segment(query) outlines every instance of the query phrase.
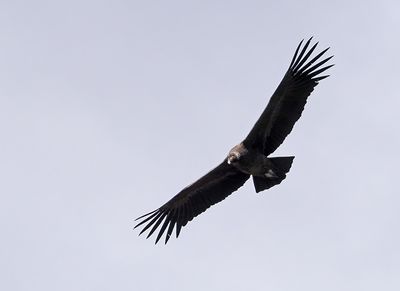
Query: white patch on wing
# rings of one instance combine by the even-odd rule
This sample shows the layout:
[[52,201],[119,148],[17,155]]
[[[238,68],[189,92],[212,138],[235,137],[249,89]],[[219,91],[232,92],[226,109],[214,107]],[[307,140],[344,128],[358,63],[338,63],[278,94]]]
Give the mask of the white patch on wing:
[[270,178],[276,178],[278,177],[273,170],[269,169],[271,170],[267,170],[269,171],[263,175],[265,175],[265,177]]

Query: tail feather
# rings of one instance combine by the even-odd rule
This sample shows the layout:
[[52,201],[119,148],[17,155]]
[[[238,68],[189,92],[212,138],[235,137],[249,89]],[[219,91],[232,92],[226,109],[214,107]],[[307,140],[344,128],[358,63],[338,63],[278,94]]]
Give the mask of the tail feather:
[[281,157],[269,158],[275,167],[273,170],[274,175],[262,176],[253,176],[253,180],[256,192],[259,192],[270,188],[281,183],[286,177],[286,175],[289,171],[293,162],[294,156],[288,157]]
[[278,157],[270,158],[271,161],[277,168],[279,170],[285,174],[289,172],[290,169],[293,162],[294,156],[289,156],[291,157]]

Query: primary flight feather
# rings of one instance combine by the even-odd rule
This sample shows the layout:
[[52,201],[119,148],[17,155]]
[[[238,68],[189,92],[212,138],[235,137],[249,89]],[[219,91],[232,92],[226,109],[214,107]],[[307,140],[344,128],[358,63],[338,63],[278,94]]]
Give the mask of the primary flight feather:
[[322,66],[334,56],[320,60],[328,48],[322,51],[312,58],[311,57],[318,43],[310,47],[311,37],[302,47],[303,41],[301,41],[297,48],[287,71],[263,112],[245,139],[231,150],[221,164],[192,184],[186,187],[161,207],[138,218],[139,222],[135,227],[144,226],[140,234],[149,229],[148,238],[159,228],[156,240],[156,244],[166,231],[165,243],[167,243],[174,229],[178,238],[182,227],[212,205],[221,201],[238,189],[252,176],[256,192],[260,192],[280,183],[289,171],[294,157],[269,157],[280,145],[291,131],[294,125],[301,115],[308,97],[314,89],[318,82],[329,76],[320,74],[334,65]]

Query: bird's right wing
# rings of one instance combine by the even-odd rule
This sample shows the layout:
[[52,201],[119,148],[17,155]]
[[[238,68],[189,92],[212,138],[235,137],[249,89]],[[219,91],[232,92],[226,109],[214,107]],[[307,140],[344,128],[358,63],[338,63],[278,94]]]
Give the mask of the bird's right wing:
[[141,220],[135,227],[135,228],[146,223],[145,227],[141,230],[140,234],[152,227],[147,237],[151,236],[154,231],[163,223],[156,239],[156,244],[168,227],[165,242],[166,244],[172,233],[174,226],[176,226],[176,237],[178,237],[182,226],[184,226],[195,217],[203,212],[212,205],[220,202],[243,185],[250,176],[240,171],[233,166],[228,164],[226,158],[222,163],[198,180],[185,188],[164,205],[154,211],[137,218],[137,220]]

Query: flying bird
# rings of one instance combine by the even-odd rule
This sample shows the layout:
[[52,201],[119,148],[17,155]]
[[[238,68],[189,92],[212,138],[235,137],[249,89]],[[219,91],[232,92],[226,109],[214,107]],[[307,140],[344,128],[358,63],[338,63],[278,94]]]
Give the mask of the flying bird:
[[288,69],[263,112],[245,139],[231,149],[225,159],[219,165],[195,182],[183,189],[169,201],[157,209],[138,218],[139,222],[135,227],[144,226],[139,235],[149,229],[148,238],[161,226],[155,242],[156,244],[167,229],[165,240],[167,244],[175,226],[177,238],[179,235],[182,227],[211,206],[221,201],[237,190],[252,176],[255,189],[257,193],[281,183],[285,178],[291,167],[294,156],[280,157],[269,157],[282,143],[301,115],[308,97],[318,83],[330,75],[320,75],[334,65],[322,66],[334,56],[320,60],[329,47],[310,59],[319,42],[310,47],[312,37],[302,46],[304,39],[298,45]]

